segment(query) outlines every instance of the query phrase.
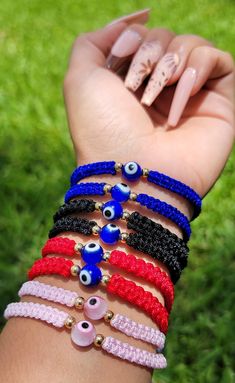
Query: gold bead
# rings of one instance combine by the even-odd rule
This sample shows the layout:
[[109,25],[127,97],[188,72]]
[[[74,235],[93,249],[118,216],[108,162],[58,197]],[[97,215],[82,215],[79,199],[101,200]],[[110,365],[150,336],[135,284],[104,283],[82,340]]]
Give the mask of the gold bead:
[[112,185],[108,184],[105,184],[103,189],[106,194],[110,192],[112,188]]
[[149,173],[149,169],[145,168],[144,169],[143,167],[142,172],[143,177],[148,177]]
[[83,309],[85,300],[83,297],[77,297],[74,302],[74,305],[76,309]]
[[105,313],[104,318],[104,319],[106,322],[110,322],[114,316],[114,313],[110,310],[109,310]]
[[130,213],[127,211],[123,211],[122,218],[124,220],[128,220],[129,216],[130,218]]
[[97,334],[94,341],[94,345],[97,347],[101,347],[103,342],[104,342],[105,337],[101,334]]
[[115,168],[116,172],[122,171],[121,170],[123,165],[121,164],[123,163],[116,162],[115,164]]
[[137,197],[137,194],[132,192],[131,191],[129,198],[130,200],[135,201],[136,201]]
[[99,211],[102,209],[103,205],[103,203],[97,202],[95,204],[95,208],[98,212]]
[[67,329],[71,329],[74,325],[76,323],[76,319],[72,316],[70,316],[65,320],[64,325]]
[[103,259],[106,261],[108,261],[110,257],[110,251],[109,253],[108,251],[103,254]]
[[128,233],[121,233],[120,238],[121,242],[124,242],[125,243],[128,238],[129,234],[128,236]]
[[94,235],[98,235],[101,229],[98,225],[96,225],[92,227],[92,232]]
[[83,248],[83,244],[81,243],[77,243],[74,247],[75,252],[81,253],[80,252],[82,249]]
[[78,275],[80,271],[80,267],[77,265],[73,265],[70,270],[72,276],[78,276]]
[[104,285],[107,285],[110,279],[110,276],[107,275],[103,275],[101,279],[101,283]]

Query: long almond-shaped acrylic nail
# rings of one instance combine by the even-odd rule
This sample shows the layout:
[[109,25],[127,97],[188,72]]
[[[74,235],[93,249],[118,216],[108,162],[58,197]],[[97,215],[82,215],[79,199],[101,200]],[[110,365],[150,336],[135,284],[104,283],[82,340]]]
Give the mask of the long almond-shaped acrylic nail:
[[152,71],[160,57],[162,53],[162,47],[158,41],[147,41],[142,44],[139,49],[135,55],[132,62],[125,80],[125,86],[133,91],[137,90],[144,80]]
[[178,123],[187,103],[189,99],[196,80],[197,74],[195,69],[189,67],[184,71],[179,80],[176,88],[171,106],[168,119],[168,125],[175,127]]
[[130,28],[131,29],[126,29],[119,37],[114,44],[111,50],[111,52],[106,61],[106,67],[110,69],[114,69],[114,67],[113,63],[117,61],[119,60],[117,59],[122,59],[131,55],[136,52],[140,45],[142,40],[142,36],[136,31],[135,30]]
[[134,23],[145,24],[148,20],[149,18],[150,8],[145,8],[147,9],[140,10],[130,14],[126,15],[114,20],[106,26],[108,26],[108,27],[116,24],[120,22],[124,22],[129,23],[127,24]]
[[156,66],[152,75],[144,92],[141,102],[143,104],[150,106],[160,93],[174,74],[179,63],[179,56],[174,53],[166,53],[162,58]]

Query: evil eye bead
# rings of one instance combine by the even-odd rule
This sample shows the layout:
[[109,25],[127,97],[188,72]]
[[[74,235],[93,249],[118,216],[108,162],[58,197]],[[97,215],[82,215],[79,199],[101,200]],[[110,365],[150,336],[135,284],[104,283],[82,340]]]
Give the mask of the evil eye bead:
[[129,198],[131,191],[128,185],[127,185],[123,183],[119,183],[112,187],[111,191],[111,195],[113,199],[119,202],[126,202]]
[[81,253],[82,258],[84,261],[85,262],[89,264],[95,264],[101,262],[104,254],[102,247],[98,244],[93,242],[89,242],[82,248]]
[[132,161],[125,164],[122,169],[122,173],[123,177],[130,181],[134,181],[138,180],[141,177],[142,173],[142,169],[139,165],[138,163]]
[[85,314],[89,319],[96,320],[102,319],[106,313],[108,309],[108,304],[107,306],[106,300],[98,296],[92,296],[85,302],[84,307],[84,312]]
[[110,220],[110,221],[115,220],[121,218],[121,217],[123,213],[123,209],[120,203],[116,201],[112,200],[105,203],[104,204],[102,209],[102,213],[105,219]]
[[96,336],[96,332],[94,326],[88,321],[80,321],[73,326],[71,333],[71,338],[74,343],[79,346],[84,347],[91,345],[94,341]]
[[118,241],[121,233],[119,227],[114,224],[108,224],[104,226],[103,226],[100,232],[100,238],[105,244],[112,245],[116,244]]
[[91,286],[98,285],[101,280],[102,276],[102,274],[99,268],[96,266],[92,264],[91,264],[84,266],[81,270],[80,275],[79,273],[79,278],[82,284],[86,286]]

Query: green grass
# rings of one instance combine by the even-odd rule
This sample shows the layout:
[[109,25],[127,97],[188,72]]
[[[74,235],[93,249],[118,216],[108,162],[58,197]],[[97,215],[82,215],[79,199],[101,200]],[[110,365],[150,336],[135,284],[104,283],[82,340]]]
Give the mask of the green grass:
[[[43,243],[51,223],[51,215],[61,201],[64,192],[68,186],[68,176],[74,165],[72,148],[67,130],[61,89],[69,52],[74,38],[81,32],[101,26],[118,16],[148,6],[153,8],[150,26],[166,26],[179,33],[191,33],[200,34],[213,41],[221,48],[235,53],[235,3],[231,0],[190,0],[128,1],[113,2],[109,1],[36,0],[1,0],[0,11],[0,145],[1,182],[0,197],[1,204],[0,225],[0,311],[10,301],[15,299],[17,289],[24,280],[26,270],[38,254],[38,249]],[[194,234],[191,243],[191,256],[189,266],[176,289],[176,297],[167,344],[168,370],[154,374],[155,382],[184,383],[231,383],[235,381],[232,365],[234,358],[234,293],[235,205],[235,170],[233,154],[219,182],[204,202],[203,214],[193,225]]]

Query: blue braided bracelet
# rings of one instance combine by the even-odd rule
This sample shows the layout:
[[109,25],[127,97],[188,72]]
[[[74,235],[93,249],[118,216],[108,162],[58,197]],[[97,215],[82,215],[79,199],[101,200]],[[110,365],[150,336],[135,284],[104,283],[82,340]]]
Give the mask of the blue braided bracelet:
[[202,202],[201,198],[192,188],[181,182],[166,175],[159,172],[146,169],[142,169],[136,162],[129,162],[125,164],[118,163],[114,161],[105,161],[88,164],[81,166],[75,169],[71,176],[71,186],[76,184],[81,180],[85,178],[90,176],[108,174],[115,175],[121,171],[124,178],[125,178],[129,181],[134,181],[138,180],[141,176],[145,177],[149,182],[159,186],[177,194],[185,198],[192,204],[194,208],[194,212],[192,220],[196,218],[200,214]]
[[[142,193],[137,195],[137,194],[129,192],[129,196],[125,198],[125,201],[130,200],[134,201],[163,216],[167,218],[178,225],[182,229],[183,233],[184,240],[187,241],[189,240],[191,234],[191,230],[189,221],[186,216],[182,213],[176,208],[167,203],[155,198]],[[98,195],[102,196],[107,193],[111,193],[112,197],[115,199],[113,191],[116,191],[117,187],[123,187],[128,190],[130,188],[126,185],[122,184],[118,184],[112,187],[111,185],[104,183],[94,183],[81,183],[73,186],[66,192],[65,197],[65,203],[68,203],[71,199],[79,196],[90,195]],[[116,201],[109,201],[103,206],[107,206],[110,213],[110,204],[114,205],[111,209],[115,210],[115,206],[120,205],[119,206],[119,210],[122,209],[120,203]],[[123,194],[127,195],[126,189]],[[115,220],[115,211],[113,216]],[[109,219],[104,214],[105,218]],[[121,201],[124,202],[124,199]]]

